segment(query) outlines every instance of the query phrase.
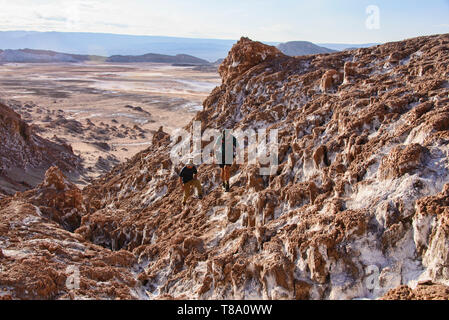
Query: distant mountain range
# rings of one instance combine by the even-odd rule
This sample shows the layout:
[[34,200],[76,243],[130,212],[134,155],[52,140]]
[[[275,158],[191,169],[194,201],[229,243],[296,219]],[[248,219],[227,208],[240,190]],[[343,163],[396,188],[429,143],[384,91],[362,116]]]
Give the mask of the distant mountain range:
[[202,39],[181,38],[157,36],[141,36],[95,33],[40,32],[15,31],[0,32],[0,49],[19,49],[28,48],[38,50],[51,50],[57,52],[65,52],[82,55],[86,55],[103,56],[107,57],[115,55],[144,55],[150,53],[165,55],[171,55],[184,54],[194,56],[212,62],[227,56],[229,51],[236,40]]
[[380,44],[381,43],[376,43],[356,44],[352,44],[332,43],[320,43],[319,46],[322,46],[328,48],[332,50],[339,51],[349,50],[353,49],[364,48],[375,46]]
[[0,63],[39,63],[62,62],[66,62],[70,63],[92,61],[103,61],[107,58],[99,56],[80,55],[72,54],[62,53],[46,50],[37,50],[27,49],[13,50],[10,49],[6,50],[0,50]]
[[177,64],[198,65],[202,65],[209,64],[210,62],[190,55],[182,54],[178,54],[175,56],[156,54],[151,53],[147,54],[138,56],[126,56],[118,55],[112,56],[106,59],[106,62],[128,63],[135,62],[142,62],[165,63]]
[[194,66],[209,65],[213,65],[206,60],[184,54],[179,54],[175,56],[156,54],[152,54],[152,53],[139,56],[122,56],[118,55],[109,57],[62,53],[46,50],[21,49],[17,50],[7,49],[9,50],[0,50],[0,63],[79,63],[89,61],[97,61],[123,63],[137,63],[141,62],[162,63],[166,63],[180,65],[190,65]]
[[356,49],[361,48],[371,47],[379,44],[376,43],[358,44],[340,44],[336,43],[316,44],[310,42],[304,41],[293,41],[280,44],[276,47],[285,54],[291,56],[297,56],[315,54],[321,54],[332,53],[340,51]]
[[337,51],[322,47],[317,45],[310,42],[304,41],[291,41],[293,42],[280,43],[277,47],[280,51],[289,56],[298,56],[314,54],[318,54],[333,53]]
[[[95,33],[47,32],[21,31],[0,31],[0,49],[17,49],[29,48],[35,50],[50,50],[54,52],[63,52],[72,53],[60,59],[71,59],[76,55],[75,59],[83,59],[78,56],[84,56],[90,58],[97,56],[105,57],[118,56],[144,56],[150,53],[154,54],[174,56],[182,54],[213,62],[226,57],[228,53],[237,40],[203,39],[157,36],[143,36]],[[349,48],[368,47],[376,44],[364,44],[360,45],[350,44],[320,44],[316,45],[309,42],[296,41],[283,44],[279,42],[269,42],[265,44],[286,46],[291,54],[296,55],[319,53],[323,53],[323,50],[335,50],[339,51]],[[27,52],[22,52],[25,57]]]

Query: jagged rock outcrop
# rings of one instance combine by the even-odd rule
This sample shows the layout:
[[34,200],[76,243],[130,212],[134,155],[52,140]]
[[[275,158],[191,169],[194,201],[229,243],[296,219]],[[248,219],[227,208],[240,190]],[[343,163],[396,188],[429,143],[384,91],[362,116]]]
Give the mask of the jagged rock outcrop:
[[[449,35],[439,35],[332,54],[301,57],[286,57],[275,48],[243,38],[233,48],[220,67],[223,83],[213,91],[193,121],[202,121],[202,128],[278,129],[279,166],[271,176],[260,175],[259,165],[251,163],[232,167],[231,193],[222,193],[217,166],[202,164],[199,168],[199,178],[203,184],[205,195],[204,200],[190,199],[186,208],[181,207],[182,192],[177,175],[179,169],[169,157],[173,144],[164,133],[155,144],[94,182],[82,191],[85,207],[79,228],[66,236],[97,248],[100,256],[120,252],[130,257],[126,275],[132,270],[135,278],[119,282],[124,286],[134,286],[139,298],[160,299],[180,298],[203,299],[345,299],[366,298],[407,299],[447,298],[449,280],[448,269],[447,195],[449,191],[448,132],[449,98]],[[342,75],[332,80],[332,90],[321,90],[323,75],[333,70]],[[13,246],[1,245],[2,253],[7,256]],[[81,256],[80,265],[89,265],[89,260]],[[7,207],[10,199],[3,199],[1,208]],[[102,290],[94,286],[93,295]],[[85,277],[92,273],[80,271]]]
[[[200,178],[205,185],[206,197],[202,202],[192,201],[186,210],[180,206],[181,191],[176,180],[176,169],[169,161],[163,169],[160,161],[168,161],[170,147],[149,148],[84,190],[94,213],[85,216],[78,232],[91,241],[113,248],[131,250],[145,267],[139,278],[151,298],[182,297],[200,298],[333,299],[378,298],[399,285],[416,286],[419,281],[430,280],[442,286],[449,285],[445,267],[448,244],[445,235],[444,220],[424,214],[419,203],[442,190],[448,180],[446,114],[449,110],[448,51],[449,35],[411,39],[403,42],[327,55],[288,58],[274,48],[243,38],[236,44],[220,67],[223,83],[213,91],[194,120],[203,122],[205,128],[279,129],[279,167],[275,175],[268,177],[258,176],[258,167],[246,164],[234,169],[231,194],[221,194],[217,169],[208,165],[200,165]],[[196,238],[200,249],[186,249],[185,238]],[[422,65],[434,64],[432,73],[420,72]],[[88,231],[107,223],[99,234]]]
[[414,290],[406,286],[402,286],[398,288],[392,290],[387,293],[388,294],[381,299],[384,300],[443,300],[447,301],[449,294],[449,287],[441,285],[437,285],[431,283],[427,284],[418,285]]
[[333,86],[341,84],[342,80],[342,74],[337,71],[333,69],[331,69],[324,74],[321,80],[320,88],[322,92],[326,92],[330,90]]
[[135,258],[129,251],[119,251],[113,252],[85,241],[78,235],[62,229],[59,224],[51,221],[40,212],[39,208],[22,199],[7,198],[0,201],[0,264],[1,268],[0,277],[0,299],[23,299],[27,300],[42,299],[134,299],[138,298],[137,284],[132,269],[136,262]]
[[287,57],[277,49],[259,42],[254,42],[247,38],[242,37],[233,47],[226,58],[219,67],[219,71],[224,83],[230,82],[236,78],[244,76],[247,71],[259,64],[266,61],[271,61],[276,58]]
[[163,127],[161,126],[154,134],[152,140],[152,145],[156,147],[160,147],[160,146],[169,144],[170,142],[170,135],[167,133],[163,131]]
[[86,213],[82,194],[79,188],[72,183],[68,181],[58,167],[52,167],[46,172],[44,181],[34,189],[15,196],[23,199],[24,197],[30,203],[37,207],[42,215],[47,218],[58,223],[65,229],[72,232],[80,226],[82,216]]
[[43,180],[45,172],[51,166],[58,166],[63,172],[74,176],[79,175],[82,170],[81,161],[73,152],[71,146],[63,144],[58,144],[42,138],[34,132],[34,127],[29,125],[23,121],[19,115],[6,105],[0,102],[0,135],[1,139],[0,148],[0,190],[7,194],[12,194],[17,191],[23,191],[34,187]]

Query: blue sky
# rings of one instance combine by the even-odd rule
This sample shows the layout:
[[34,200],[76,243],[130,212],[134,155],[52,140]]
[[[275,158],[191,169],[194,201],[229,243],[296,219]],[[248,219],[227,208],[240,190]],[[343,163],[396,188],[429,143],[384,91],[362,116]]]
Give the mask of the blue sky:
[[[99,32],[144,35],[156,35],[204,38],[237,39],[241,36],[247,36],[255,40],[281,42],[295,40],[304,40],[320,43],[328,42],[337,43],[361,43],[394,41],[417,36],[441,33],[449,33],[449,0],[388,0],[314,0],[310,1],[298,0],[229,0],[223,1],[207,0],[80,0],[0,0],[0,31],[13,30]],[[372,4],[379,8],[379,28],[370,29],[366,27],[366,22],[369,17],[365,9]]]

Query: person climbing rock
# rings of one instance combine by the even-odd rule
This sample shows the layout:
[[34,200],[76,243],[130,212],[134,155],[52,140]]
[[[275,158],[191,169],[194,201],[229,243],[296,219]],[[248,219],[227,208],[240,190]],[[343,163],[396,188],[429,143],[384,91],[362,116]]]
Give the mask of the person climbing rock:
[[190,196],[193,188],[195,188],[197,191],[199,199],[202,199],[203,197],[202,187],[200,182],[197,178],[197,173],[198,175],[197,169],[191,159],[187,164],[181,171],[179,175],[180,179],[180,183],[182,184],[184,195],[182,204],[185,206],[187,202],[187,200]]
[[214,149],[216,152],[216,159],[220,167],[221,171],[222,186],[228,193],[230,190],[230,182],[231,168],[234,163],[236,154],[236,150],[238,146],[237,139],[232,135],[230,130],[224,129],[221,134],[216,141]]

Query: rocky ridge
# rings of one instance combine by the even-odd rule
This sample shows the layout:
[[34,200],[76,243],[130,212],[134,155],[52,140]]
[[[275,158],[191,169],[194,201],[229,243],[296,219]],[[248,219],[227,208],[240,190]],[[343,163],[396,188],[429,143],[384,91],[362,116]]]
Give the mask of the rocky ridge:
[[124,251],[114,252],[88,242],[78,235],[70,231],[79,225],[79,218],[84,210],[81,192],[77,187],[66,181],[59,169],[53,167],[47,172],[44,182],[35,190],[0,200],[0,260],[1,264],[0,281],[0,300],[21,299],[111,299],[109,298],[132,299],[136,294],[130,288],[136,287],[136,281],[131,269],[136,262],[135,258],[130,252]]
[[[181,207],[181,189],[177,180],[178,167],[170,160],[171,138],[161,130],[155,136],[153,145],[81,191],[77,191],[67,181],[53,184],[50,180],[65,181],[56,168],[50,171],[45,182],[35,190],[0,201],[2,230],[0,262],[7,261],[9,270],[19,270],[33,264],[42,264],[37,255],[45,251],[48,267],[58,271],[57,263],[80,266],[82,289],[67,289],[62,280],[66,274],[33,269],[33,277],[46,275],[48,283],[39,286],[54,288],[51,295],[35,290],[33,297],[65,298],[71,295],[102,298],[177,299],[361,299],[448,299],[448,259],[449,236],[447,202],[449,186],[448,170],[449,90],[449,35],[439,35],[332,54],[300,57],[287,57],[275,48],[243,38],[235,45],[219,68],[224,83],[214,89],[195,119],[210,128],[279,129],[279,168],[273,177],[259,176],[259,166],[247,164],[233,168],[232,193],[222,194],[217,167],[204,164],[198,167],[206,195],[202,202],[192,198],[185,209]],[[17,281],[23,272],[1,274],[0,283],[11,298],[29,298],[21,288],[26,282]],[[56,250],[33,246],[15,239],[46,227],[53,230],[41,234]],[[73,244],[56,246],[58,237],[77,244],[77,254],[68,251]],[[110,256],[125,256],[125,262],[110,263]],[[15,212],[19,215],[17,225],[22,234],[11,226]],[[31,250],[36,253],[31,261],[20,255]],[[24,219],[32,220],[34,230],[24,223]]]
[[82,170],[81,159],[74,154],[71,146],[64,143],[57,143],[41,138],[37,133],[40,129],[34,125],[29,125],[14,111],[8,106],[0,102],[0,135],[1,139],[0,150],[0,176],[2,180],[0,184],[0,189],[6,194],[12,194],[17,191],[23,191],[36,186],[43,178],[46,170],[52,166],[58,166],[64,173],[72,175],[79,175]]

